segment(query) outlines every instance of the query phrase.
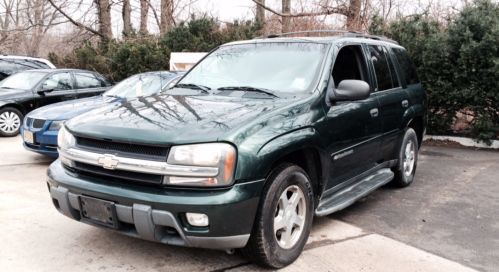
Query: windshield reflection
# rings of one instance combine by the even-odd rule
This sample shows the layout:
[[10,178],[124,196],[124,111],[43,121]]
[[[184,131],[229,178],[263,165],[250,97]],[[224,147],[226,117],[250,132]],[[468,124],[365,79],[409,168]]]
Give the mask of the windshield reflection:
[[205,58],[182,79],[178,84],[191,84],[207,86],[212,89],[217,89],[232,86],[246,86],[270,91],[295,93],[308,91],[316,79],[327,49],[327,45],[321,43],[305,42],[266,42],[223,46]]

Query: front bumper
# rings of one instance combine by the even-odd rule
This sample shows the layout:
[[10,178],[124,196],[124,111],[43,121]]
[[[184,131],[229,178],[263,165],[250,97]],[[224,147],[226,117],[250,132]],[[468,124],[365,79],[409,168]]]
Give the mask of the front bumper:
[[[230,188],[222,190],[191,190],[167,189],[134,185],[119,184],[75,176],[65,170],[58,159],[50,167],[48,171],[48,181],[50,194],[56,208],[62,213],[72,219],[95,225],[88,221],[81,218],[79,196],[84,195],[114,202],[116,209],[116,216],[119,222],[117,231],[127,235],[161,243],[172,245],[218,249],[240,248],[245,246],[249,238],[258,206],[259,198],[264,182],[261,180],[234,185]],[[191,227],[185,219],[185,212],[203,213],[209,216],[210,223],[207,228]]]
[[[21,130],[21,135],[23,135],[23,144],[26,149],[30,151],[36,152],[50,157],[57,158],[58,156],[57,145],[57,141],[58,131],[48,130],[51,122],[47,121],[43,128],[40,129],[28,128],[23,127]],[[29,131],[33,133],[35,142],[33,143],[29,143],[24,140],[24,132],[25,130]]]

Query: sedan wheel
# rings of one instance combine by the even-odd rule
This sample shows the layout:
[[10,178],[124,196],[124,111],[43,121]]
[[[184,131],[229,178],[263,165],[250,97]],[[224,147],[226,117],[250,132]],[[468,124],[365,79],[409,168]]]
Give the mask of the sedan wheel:
[[8,109],[4,109],[0,110],[0,135],[3,136],[14,136],[18,134],[22,124],[22,115],[18,110],[10,108],[6,108]]

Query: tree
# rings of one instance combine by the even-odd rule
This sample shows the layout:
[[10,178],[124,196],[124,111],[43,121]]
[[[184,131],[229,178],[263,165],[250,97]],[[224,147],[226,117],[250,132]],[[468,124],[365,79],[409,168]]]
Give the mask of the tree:
[[168,30],[170,30],[174,23],[174,1],[172,0],[161,0],[161,4],[160,8],[161,12],[160,31],[161,35],[165,34]]
[[316,11],[306,11],[295,13],[291,13],[291,4],[290,0],[282,0],[282,11],[280,12],[271,8],[257,0],[252,0],[255,4],[272,13],[281,17],[283,31],[290,31],[290,18],[322,16],[323,15],[341,15],[346,17],[346,28],[349,30],[360,30],[363,26],[366,20],[365,16],[361,16],[362,8],[366,9],[368,6],[369,0],[349,0],[348,5],[346,2],[342,1],[327,0],[321,1],[317,4],[318,10]]
[[148,16],[149,6],[150,4],[148,0],[140,0],[140,23],[139,32],[142,34],[147,34],[148,32],[147,26]]
[[282,24],[282,32],[285,33],[290,31],[290,16],[286,16],[290,14],[291,10],[291,0],[282,0],[282,14],[285,16],[281,16]]
[[109,0],[95,0],[97,5],[97,11],[99,28],[99,32],[100,32],[103,39],[109,40],[113,38],[113,35],[111,25],[111,6]]
[[361,10],[361,0],[350,0],[349,3],[348,11],[346,15],[346,28],[349,30],[361,30],[362,25],[362,21],[360,20]]
[[126,36],[130,35],[132,31],[131,18],[131,9],[130,0],[123,0],[122,12],[123,26],[123,34]]
[[262,7],[265,6],[265,0],[256,0],[260,3],[258,4],[256,4],[256,21],[262,28],[265,24],[265,9]]
[[0,49],[9,52],[17,52],[21,51],[25,54],[32,56],[37,56],[41,46],[41,42],[45,39],[47,33],[53,26],[65,22],[58,20],[60,16],[58,12],[51,6],[47,0],[4,0],[0,5]]

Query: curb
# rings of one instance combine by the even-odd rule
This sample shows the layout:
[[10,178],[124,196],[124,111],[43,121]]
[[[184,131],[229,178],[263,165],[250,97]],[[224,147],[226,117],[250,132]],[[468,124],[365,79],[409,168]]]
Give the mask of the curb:
[[424,136],[423,140],[429,140],[446,141],[450,141],[455,142],[463,146],[470,147],[489,149],[499,149],[499,140],[493,140],[491,141],[491,145],[488,145],[482,142],[478,142],[475,140],[471,138],[452,136],[429,135],[428,135]]

